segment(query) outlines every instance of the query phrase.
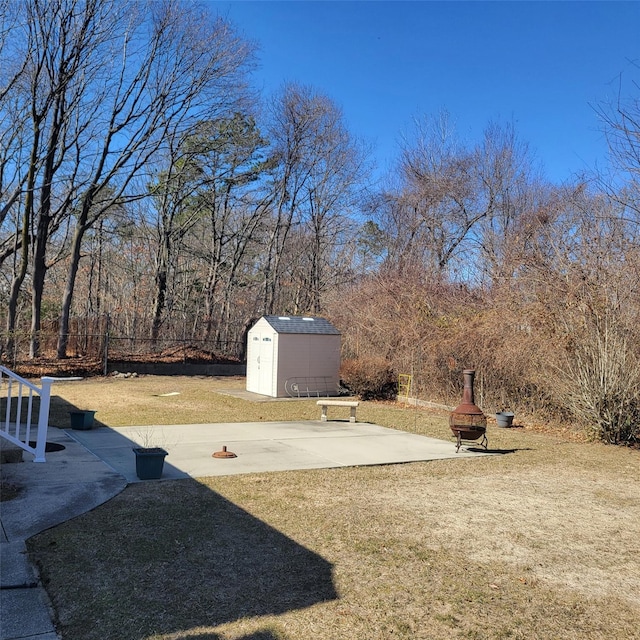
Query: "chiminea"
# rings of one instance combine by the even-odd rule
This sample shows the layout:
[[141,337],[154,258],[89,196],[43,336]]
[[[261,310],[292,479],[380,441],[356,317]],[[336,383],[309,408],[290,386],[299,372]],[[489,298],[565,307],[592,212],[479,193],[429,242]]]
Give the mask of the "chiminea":
[[463,370],[464,383],[462,403],[450,414],[450,427],[457,440],[457,446],[456,450],[458,453],[462,440],[477,440],[482,438],[480,445],[487,449],[486,426],[487,422],[485,416],[482,411],[474,402],[474,384],[475,370]]

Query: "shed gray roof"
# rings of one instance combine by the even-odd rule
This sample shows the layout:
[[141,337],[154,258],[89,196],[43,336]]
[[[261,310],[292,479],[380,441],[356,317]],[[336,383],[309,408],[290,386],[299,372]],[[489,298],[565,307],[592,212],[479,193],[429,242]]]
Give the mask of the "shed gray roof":
[[277,333],[308,334],[340,335],[340,332],[327,320],[323,318],[296,316],[285,316],[265,315],[264,318],[273,328]]

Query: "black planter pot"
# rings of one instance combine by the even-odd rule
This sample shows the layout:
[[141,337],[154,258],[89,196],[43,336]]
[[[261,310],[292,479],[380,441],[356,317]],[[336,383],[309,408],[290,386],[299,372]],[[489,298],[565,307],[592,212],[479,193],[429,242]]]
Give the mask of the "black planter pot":
[[164,459],[169,453],[160,447],[150,448],[137,447],[132,449],[136,456],[136,473],[139,479],[143,480],[158,479],[162,476],[164,463]]
[[496,415],[497,426],[503,428],[507,428],[511,427],[514,419],[514,414],[510,412],[497,412]]
[[96,411],[87,410],[70,411],[70,421],[72,429],[77,430],[88,430],[92,429],[94,422],[94,418]]

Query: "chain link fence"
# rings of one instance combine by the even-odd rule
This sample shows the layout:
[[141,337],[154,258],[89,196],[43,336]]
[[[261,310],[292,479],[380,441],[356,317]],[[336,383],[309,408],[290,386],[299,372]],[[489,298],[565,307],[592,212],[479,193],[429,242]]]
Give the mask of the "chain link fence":
[[[242,363],[245,359],[246,339],[223,340],[215,337],[200,337],[193,331],[185,332],[188,322],[165,323],[157,339],[150,339],[151,323],[145,319],[124,319],[101,316],[90,318],[74,318],[68,335],[67,354],[68,358],[82,358],[100,363],[106,373],[110,362],[225,363]],[[31,333],[22,331],[13,333],[9,342],[6,332],[2,334],[2,347],[0,353],[0,362],[10,367],[33,359],[30,353],[31,345]],[[58,329],[56,321],[48,324],[38,334],[38,358],[55,360],[58,340]],[[6,348],[7,343],[12,345],[10,353]]]

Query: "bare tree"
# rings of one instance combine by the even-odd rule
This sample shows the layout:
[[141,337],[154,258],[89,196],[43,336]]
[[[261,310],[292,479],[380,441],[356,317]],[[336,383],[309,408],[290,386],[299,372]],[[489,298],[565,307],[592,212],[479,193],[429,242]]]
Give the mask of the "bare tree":
[[244,73],[250,60],[251,48],[235,35],[228,23],[190,5],[175,1],[116,4],[118,19],[110,30],[109,48],[94,64],[101,64],[103,86],[90,94],[91,100],[82,113],[90,118],[80,121],[86,135],[77,146],[78,156],[83,162],[82,176],[87,186],[78,198],[76,221],[70,248],[71,260],[63,299],[57,355],[65,358],[71,306],[84,235],[109,208],[128,198],[141,196],[130,191],[137,178],[149,171],[149,164],[167,149],[167,141],[179,139],[180,132],[188,132],[206,116],[233,108],[244,87]]
[[476,146],[474,154],[480,195],[487,213],[481,218],[472,234],[472,246],[478,262],[478,276],[485,285],[508,281],[512,276],[513,253],[518,249],[522,228],[522,220],[533,212],[539,211],[548,200],[548,192],[540,173],[535,166],[527,144],[520,140],[512,124],[489,123],[484,132],[482,141]]
[[[194,169],[188,152],[178,148],[169,148],[168,153],[167,169],[160,174],[156,183],[151,186],[151,201],[155,216],[156,251],[155,260],[154,295],[152,315],[151,338],[155,343],[158,339],[163,315],[167,302],[168,280],[171,272],[175,269],[176,255],[185,236],[201,214],[201,209],[193,203],[198,184],[197,179],[193,179]],[[172,146],[180,143],[172,139],[168,142]]]
[[517,266],[517,276],[509,283],[510,308],[517,312],[521,326],[526,327],[526,339],[537,345],[537,357],[532,361],[530,378],[565,412],[578,418],[594,437],[617,443],[635,437],[640,411],[640,363],[637,357],[640,335],[637,329],[640,318],[638,277],[640,264],[637,227],[626,218],[624,207],[606,195],[579,184],[571,188],[567,186],[558,191],[523,232],[529,235]]
[[374,221],[385,234],[388,243],[386,265],[404,273],[418,269],[440,279],[455,275],[456,279],[469,281],[487,274],[492,280],[500,276],[506,259],[505,249],[522,213],[537,206],[536,194],[539,179],[533,170],[527,147],[519,141],[512,125],[488,124],[481,141],[473,145],[461,144],[446,112],[437,117],[417,121],[413,133],[405,138],[397,171],[388,180],[386,188],[379,192],[370,203]]
[[[603,123],[612,156],[618,168],[622,170],[637,184],[640,179],[640,83],[637,79],[640,66],[636,61],[629,65],[626,76],[620,75],[620,79],[617,99],[612,103],[598,105],[596,110]],[[626,92],[630,89],[630,93]]]
[[442,273],[446,268],[474,225],[487,213],[484,204],[479,202],[479,193],[473,153],[458,142],[447,115],[443,114],[439,118],[416,123],[415,139],[404,146],[402,154],[401,173],[403,181],[401,204],[410,217],[410,228],[422,244],[419,249],[426,250],[433,271]]
[[264,205],[272,217],[263,266],[264,280],[263,313],[273,313],[276,306],[276,294],[279,282],[283,252],[298,212],[299,201],[302,197],[302,188],[309,175],[308,157],[312,152],[312,146],[314,121],[313,99],[309,91],[294,85],[287,85],[273,101],[271,107],[272,122],[269,130],[272,146],[274,168],[270,176],[268,199]]
[[74,197],[75,173],[80,167],[68,157],[82,131],[71,126],[69,121],[82,105],[92,72],[90,63],[103,44],[99,26],[104,17],[97,2],[87,2],[83,13],[77,13],[76,2],[61,0],[41,4],[33,0],[32,31],[36,37],[35,48],[44,52],[44,67],[42,77],[32,88],[41,95],[51,96],[46,126],[46,137],[42,149],[42,166],[39,178],[37,221],[35,236],[32,275],[32,316],[30,350],[31,357],[38,355],[42,300],[48,264],[46,258],[50,235],[70,212],[70,206]]
[[[16,90],[19,85],[24,85],[27,77],[27,68],[34,62],[29,53],[29,43],[20,38],[15,43],[15,34],[21,32],[18,5],[11,0],[1,0],[0,5],[0,58],[3,62],[0,73],[0,228],[19,197],[27,177],[17,172],[14,168],[21,165],[21,152],[29,146],[25,139],[25,127],[28,122],[28,112],[25,108],[24,92]],[[2,257],[6,259],[6,249]],[[33,67],[38,68],[37,62]]]
[[614,100],[597,104],[595,110],[602,124],[603,132],[606,137],[609,149],[610,166],[598,169],[598,183],[601,189],[626,208],[627,218],[637,224],[640,220],[640,64],[636,61],[630,61],[624,72],[620,74],[617,86],[617,94]]
[[329,98],[308,87],[290,84],[284,87],[272,104],[270,134],[274,167],[270,175],[268,209],[271,213],[271,224],[267,242],[264,269],[264,287],[263,308],[266,313],[273,313],[277,305],[277,294],[291,231],[298,225],[304,225],[307,232],[308,273],[302,277],[308,284],[311,296],[307,310],[317,312],[320,308],[320,297],[326,285],[326,267],[331,245],[338,240],[348,214],[354,207],[356,189],[363,179],[364,151],[352,138],[343,123],[341,111]]
[[[56,9],[61,7],[54,7],[51,22],[43,23],[42,16],[43,8],[39,2],[31,2],[24,5],[25,24],[13,26],[16,33],[15,51],[22,51],[25,62],[9,80],[6,88],[2,91],[4,120],[10,131],[13,126],[21,135],[7,134],[7,127],[3,131],[7,149],[15,149],[15,154],[8,163],[3,164],[3,187],[5,182],[4,166],[9,165],[13,170],[13,177],[8,181],[12,186],[12,192],[6,195],[5,211],[16,203],[21,214],[21,227],[16,227],[14,251],[20,251],[19,262],[14,272],[9,295],[6,328],[8,337],[7,350],[12,350],[18,300],[18,296],[28,270],[31,230],[36,213],[40,171],[44,169],[45,174],[42,184],[41,215],[36,226],[41,235],[48,229],[50,222],[50,192],[52,176],[56,162],[55,153],[60,130],[58,115],[64,104],[64,87],[59,87],[58,64],[48,42],[57,42],[57,34],[53,25],[58,17]],[[36,243],[38,276],[43,278],[43,243]],[[46,141],[49,121],[52,117],[54,122],[50,129],[48,145]],[[28,154],[21,158],[22,147],[29,149]],[[64,48],[61,57],[65,59]]]
[[340,278],[333,266],[334,262],[339,265],[340,250],[352,236],[349,231],[354,212],[359,208],[364,181],[365,151],[352,137],[342,121],[342,114],[335,108],[328,113],[322,137],[318,142],[317,151],[319,159],[307,189],[305,226],[309,240],[308,254],[309,258],[308,276],[310,295],[308,310],[317,314],[322,310],[322,298],[327,289],[340,283]]
[[226,339],[231,313],[232,296],[235,289],[244,283],[237,282],[241,265],[255,237],[264,213],[258,186],[268,165],[263,153],[267,143],[260,133],[253,118],[247,114],[236,113],[231,117],[201,123],[196,134],[189,140],[198,182],[194,204],[203,211],[199,238],[194,238],[193,251],[206,263],[206,275],[203,288],[204,310],[204,338],[209,339],[214,331],[216,340]]

